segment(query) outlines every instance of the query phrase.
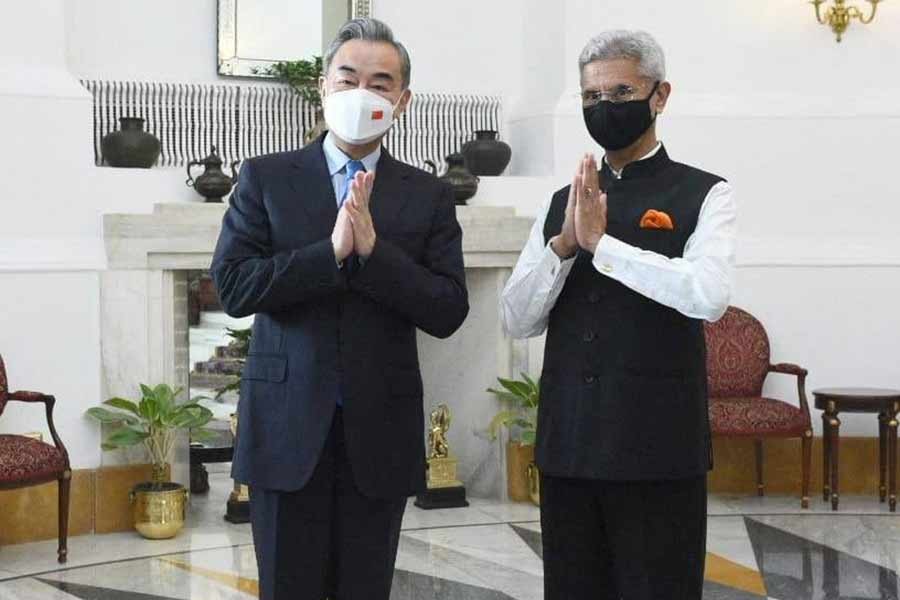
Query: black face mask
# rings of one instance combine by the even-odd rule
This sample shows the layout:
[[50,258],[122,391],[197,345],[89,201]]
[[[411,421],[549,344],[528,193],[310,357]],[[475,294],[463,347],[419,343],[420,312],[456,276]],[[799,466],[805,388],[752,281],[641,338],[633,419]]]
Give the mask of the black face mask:
[[657,80],[647,99],[618,103],[602,100],[594,105],[583,109],[584,120],[591,137],[601,146],[608,151],[615,151],[623,149],[631,145],[641,137],[652,125],[655,121],[655,116],[651,116],[650,101],[660,84]]

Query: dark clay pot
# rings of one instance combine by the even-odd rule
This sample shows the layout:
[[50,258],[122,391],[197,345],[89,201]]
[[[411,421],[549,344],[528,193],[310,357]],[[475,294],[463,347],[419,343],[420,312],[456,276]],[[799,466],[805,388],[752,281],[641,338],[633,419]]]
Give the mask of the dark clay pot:
[[103,158],[107,164],[114,167],[137,168],[149,168],[153,166],[159,157],[161,148],[160,141],[152,134],[143,130],[144,119],[136,117],[120,117],[120,130],[109,133],[103,139],[101,143]]
[[[453,187],[455,202],[458,205],[465,205],[467,200],[476,194],[479,181],[478,177],[475,176],[468,170],[465,157],[460,153],[453,153],[446,157],[448,168],[444,175],[439,177],[440,180],[448,182]],[[425,162],[430,166],[433,173],[437,175],[437,166],[430,160]]]
[[509,164],[511,157],[511,149],[509,145],[497,139],[498,132],[491,130],[480,130],[475,132],[476,139],[468,142],[462,147],[462,152],[465,157],[467,165],[472,174],[480,176],[499,176]]

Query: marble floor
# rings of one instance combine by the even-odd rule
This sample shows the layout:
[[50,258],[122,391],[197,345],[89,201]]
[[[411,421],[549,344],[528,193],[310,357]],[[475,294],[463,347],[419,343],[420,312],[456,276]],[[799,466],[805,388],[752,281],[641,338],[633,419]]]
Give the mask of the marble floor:
[[[705,600],[899,599],[897,573],[900,568],[900,519],[871,498],[844,498],[841,511],[834,515],[824,503],[814,503],[813,510],[801,512],[795,498],[762,498],[710,497],[710,510]],[[221,519],[230,481],[222,471],[211,473],[211,493],[193,498],[188,527],[171,541],[146,541],[133,533],[81,536],[70,539],[69,562],[62,570],[55,560],[55,541],[0,547],[0,600],[241,600],[258,596],[255,559],[249,525],[230,525]],[[471,498],[469,509],[425,511],[410,505],[405,516],[392,597],[396,600],[539,600],[542,596],[541,534],[536,507]]]

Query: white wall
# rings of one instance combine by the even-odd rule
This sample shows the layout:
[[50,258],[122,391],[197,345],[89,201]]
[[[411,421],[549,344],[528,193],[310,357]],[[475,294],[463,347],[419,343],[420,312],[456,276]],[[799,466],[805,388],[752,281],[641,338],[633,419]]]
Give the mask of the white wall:
[[78,78],[118,80],[150,80],[188,82],[208,82],[217,80],[217,0],[77,0],[66,5],[67,52],[69,68]]

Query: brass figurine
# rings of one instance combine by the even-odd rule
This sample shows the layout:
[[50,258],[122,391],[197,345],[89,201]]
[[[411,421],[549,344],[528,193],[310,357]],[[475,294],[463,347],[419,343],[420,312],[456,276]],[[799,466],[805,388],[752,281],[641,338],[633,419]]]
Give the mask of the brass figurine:
[[465,488],[457,477],[457,460],[452,457],[447,436],[452,418],[450,410],[445,404],[441,404],[431,411],[428,438],[427,469],[427,490],[417,496],[416,506],[427,509],[459,507],[468,506],[465,496]]
[[429,459],[449,457],[449,447],[446,436],[448,430],[451,422],[451,414],[448,407],[444,404],[442,404],[430,413],[430,421],[431,425],[429,433]]

